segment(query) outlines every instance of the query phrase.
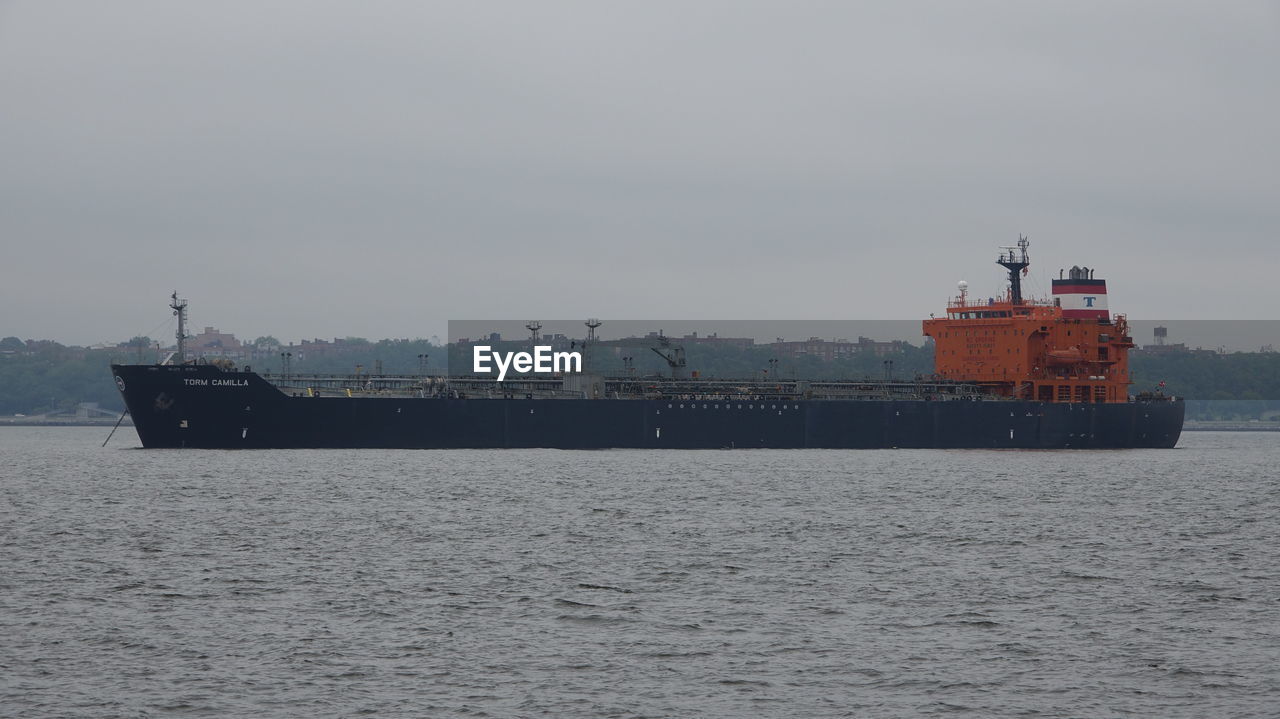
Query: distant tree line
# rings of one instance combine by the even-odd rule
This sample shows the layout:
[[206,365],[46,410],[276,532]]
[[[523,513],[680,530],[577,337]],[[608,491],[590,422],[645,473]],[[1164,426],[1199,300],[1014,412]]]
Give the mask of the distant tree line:
[[74,410],[81,402],[97,402],[103,409],[123,411],[123,404],[110,375],[109,366],[114,355],[116,360],[137,361],[126,357],[127,350],[93,350],[77,347],[69,347],[50,341],[24,342],[14,336],[0,339],[0,416],[19,414],[39,414]]
[[1130,355],[1131,376],[1135,382],[1130,391],[1160,391],[1189,399],[1187,406],[1188,418],[1211,420],[1247,419],[1280,419],[1280,352],[1249,352],[1245,353],[1173,352],[1163,353],[1135,352]]
[[299,373],[332,373],[351,374],[356,372],[373,373],[380,364],[384,374],[415,375],[425,371],[435,373],[442,372],[446,361],[446,353],[444,348],[427,340],[395,340],[385,339],[374,342],[361,337],[346,337],[339,351],[315,352],[304,353],[287,346],[251,362],[255,371],[282,372],[287,359],[281,353],[292,355],[287,358],[291,371]]

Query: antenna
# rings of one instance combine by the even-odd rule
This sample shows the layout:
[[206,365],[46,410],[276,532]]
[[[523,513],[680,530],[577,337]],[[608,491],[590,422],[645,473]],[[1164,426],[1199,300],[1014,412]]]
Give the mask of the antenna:
[[539,332],[543,325],[537,320],[527,322],[525,326],[531,333],[531,345],[536,346],[540,339]]
[[172,294],[170,307],[178,318],[178,327],[176,331],[177,345],[177,363],[181,365],[185,363],[185,343],[188,338],[185,328],[187,319],[186,314],[188,301],[184,299],[180,300],[175,290]]
[[596,329],[602,325],[602,323],[599,319],[591,318],[584,323],[588,329],[587,341],[590,343],[594,343],[596,339]]
[[998,256],[997,263],[1006,268],[1009,273],[1011,303],[1015,305],[1022,305],[1021,282],[1021,274],[1030,264],[1027,249],[1029,245],[1029,238],[1020,234],[1017,246],[1001,246],[1002,253]]

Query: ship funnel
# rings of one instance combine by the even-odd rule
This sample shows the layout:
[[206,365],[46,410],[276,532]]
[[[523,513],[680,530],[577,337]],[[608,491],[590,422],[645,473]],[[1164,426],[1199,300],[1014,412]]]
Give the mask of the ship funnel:
[[1106,283],[1105,279],[1097,279],[1093,277],[1095,270],[1087,267],[1074,266],[1067,271],[1067,278],[1052,280],[1052,292],[1055,304],[1061,307],[1063,317],[1069,319],[1092,319],[1105,320],[1109,319]]

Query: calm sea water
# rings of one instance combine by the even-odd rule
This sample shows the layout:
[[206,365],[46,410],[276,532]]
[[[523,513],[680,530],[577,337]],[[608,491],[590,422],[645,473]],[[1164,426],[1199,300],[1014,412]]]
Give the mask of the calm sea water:
[[0,438],[0,715],[25,717],[300,716],[686,717],[909,716],[1192,717],[1280,716],[1280,436],[1269,433],[1188,433],[1177,450],[1081,452],[900,451],[145,451],[125,427],[104,450],[105,429],[1,429]]

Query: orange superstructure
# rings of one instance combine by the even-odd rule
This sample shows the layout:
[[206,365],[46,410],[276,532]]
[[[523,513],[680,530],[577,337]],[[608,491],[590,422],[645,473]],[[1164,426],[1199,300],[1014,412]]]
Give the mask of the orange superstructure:
[[1004,297],[976,301],[968,297],[967,286],[961,282],[959,295],[948,303],[945,318],[924,320],[923,332],[935,341],[935,371],[941,378],[979,384],[997,394],[1028,400],[1069,403],[1127,402],[1129,398],[1128,350],[1134,346],[1124,315],[1108,316],[1105,280],[1094,279],[1092,270],[1075,266],[1054,281],[1052,300],[1024,300],[1021,295],[1021,276],[1029,265],[1027,239],[1023,236],[1016,247],[1006,247],[996,261],[1009,271],[1010,289]]

